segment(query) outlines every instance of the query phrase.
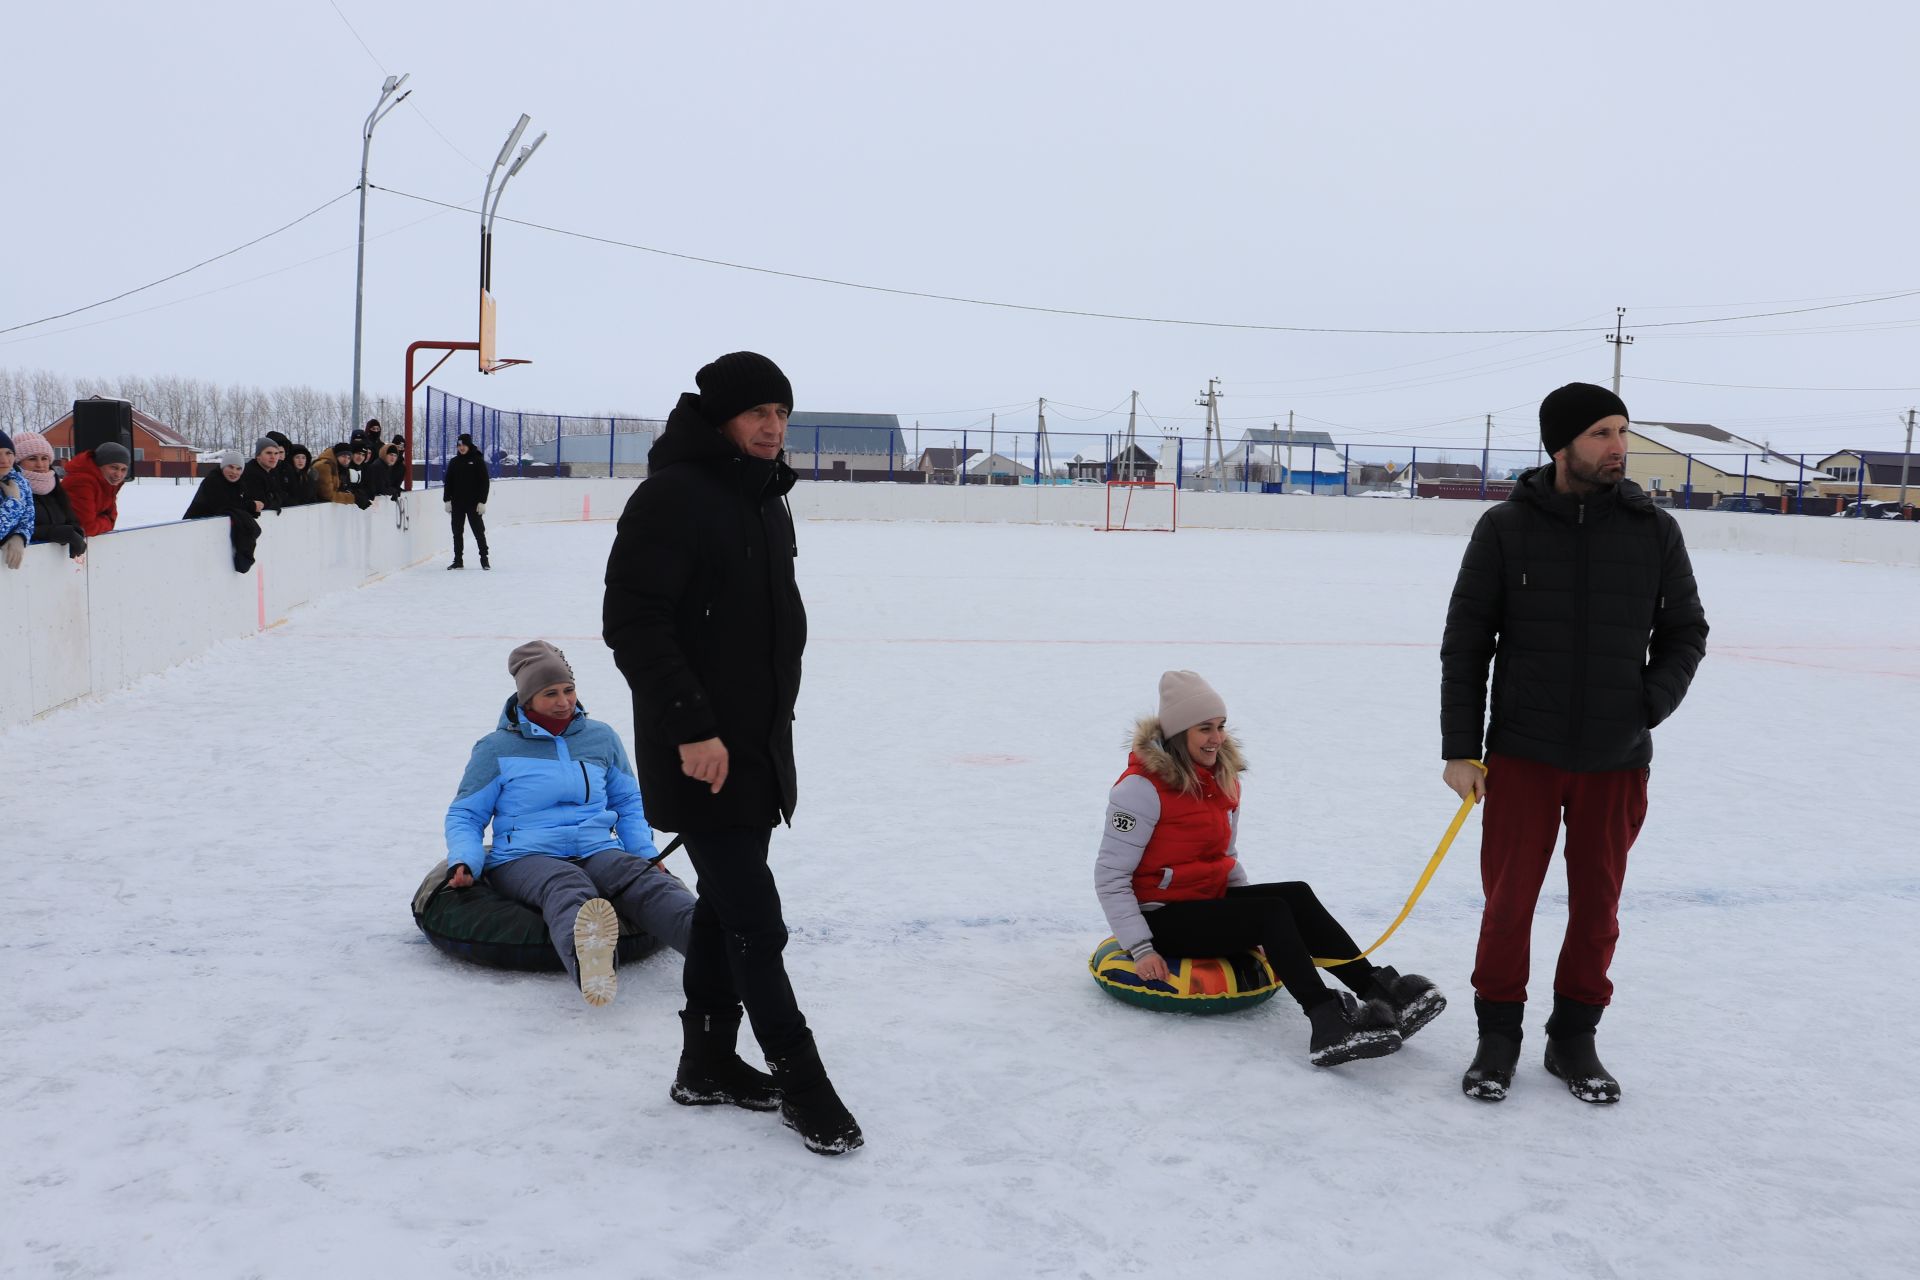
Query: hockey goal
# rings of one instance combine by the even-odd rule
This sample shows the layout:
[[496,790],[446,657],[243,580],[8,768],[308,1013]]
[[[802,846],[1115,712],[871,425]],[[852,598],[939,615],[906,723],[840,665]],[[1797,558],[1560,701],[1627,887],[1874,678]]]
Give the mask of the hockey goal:
[[1106,531],[1141,531],[1174,532],[1177,528],[1178,486],[1171,481],[1115,480],[1106,483],[1106,519],[1102,529]]

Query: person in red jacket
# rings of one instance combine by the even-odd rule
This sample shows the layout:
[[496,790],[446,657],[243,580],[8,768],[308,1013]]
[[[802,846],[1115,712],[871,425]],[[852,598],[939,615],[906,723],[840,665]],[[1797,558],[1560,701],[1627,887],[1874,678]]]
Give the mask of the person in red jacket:
[[63,482],[83,534],[89,538],[112,531],[117,521],[117,493],[130,471],[131,457],[126,447],[116,442],[107,442],[76,455],[67,462]]
[[[1098,896],[1114,936],[1133,957],[1141,978],[1163,982],[1170,972],[1165,957],[1213,957],[1260,948],[1311,1023],[1310,1060],[1320,1067],[1389,1054],[1445,1008],[1446,1000],[1427,978],[1373,965],[1304,881],[1251,884],[1236,855],[1244,757],[1226,726],[1226,704],[1204,679],[1192,671],[1168,671],[1160,679],[1158,715],[1138,722],[1126,768],[1109,795],[1095,877]],[[1350,991],[1335,994],[1325,986],[1314,963],[1314,956],[1352,958],[1330,970]]]

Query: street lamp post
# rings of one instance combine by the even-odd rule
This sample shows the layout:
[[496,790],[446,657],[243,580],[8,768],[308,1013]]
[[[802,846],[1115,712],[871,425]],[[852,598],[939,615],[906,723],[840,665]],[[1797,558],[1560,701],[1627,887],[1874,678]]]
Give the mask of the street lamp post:
[[524,166],[548,135],[544,132],[531,143],[523,146],[495,187],[495,177],[501,166],[507,163],[508,157],[530,122],[530,117],[524,112],[515,124],[488,173],[481,206],[480,284],[483,294],[490,290],[491,230],[498,206],[508,182]]
[[364,287],[365,234],[368,176],[371,140],[375,126],[412,92],[401,93],[390,104],[388,99],[402,88],[410,74],[396,76],[388,76],[384,82],[379,99],[363,126],[363,149],[359,188],[359,219],[356,288],[352,405],[349,433],[361,425],[361,367]]

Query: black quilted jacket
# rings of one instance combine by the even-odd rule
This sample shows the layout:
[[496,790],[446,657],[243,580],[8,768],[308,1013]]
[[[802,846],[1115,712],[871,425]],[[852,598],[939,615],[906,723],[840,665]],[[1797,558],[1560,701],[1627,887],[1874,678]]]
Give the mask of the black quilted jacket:
[[[1551,464],[1522,474],[1510,498],[1485,513],[1474,530],[1453,589],[1442,644],[1442,757],[1479,759],[1484,749],[1582,773],[1644,767],[1652,760],[1651,729],[1672,714],[1684,697],[1705,649],[1708,627],[1679,525],[1630,480],[1583,498],[1555,492]],[[1488,663],[1492,664],[1492,708],[1487,712]]]

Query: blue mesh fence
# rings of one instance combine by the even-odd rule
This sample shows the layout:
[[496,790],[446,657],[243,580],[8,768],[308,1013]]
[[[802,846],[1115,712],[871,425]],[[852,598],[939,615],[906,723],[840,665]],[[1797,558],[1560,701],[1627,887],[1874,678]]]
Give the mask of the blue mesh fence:
[[[950,430],[795,423],[788,432],[788,460],[803,479],[929,484],[1068,485],[1132,481],[1172,483],[1187,491],[1415,499],[1497,499],[1507,497],[1519,475],[1548,461],[1538,447],[1486,449],[1288,439],[1282,432],[1256,432],[1226,443],[1190,436],[1138,434],[1130,446],[1122,433]],[[460,434],[470,434],[496,477],[645,477],[647,452],[664,426],[664,419],[563,415],[498,409],[430,388],[416,454],[427,486],[438,483]],[[1664,506],[1815,515],[1890,514],[1878,511],[1863,468],[1821,470],[1822,457],[1776,453],[1686,452],[1646,444],[1636,438],[1629,448],[1627,474]]]

